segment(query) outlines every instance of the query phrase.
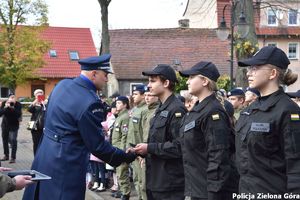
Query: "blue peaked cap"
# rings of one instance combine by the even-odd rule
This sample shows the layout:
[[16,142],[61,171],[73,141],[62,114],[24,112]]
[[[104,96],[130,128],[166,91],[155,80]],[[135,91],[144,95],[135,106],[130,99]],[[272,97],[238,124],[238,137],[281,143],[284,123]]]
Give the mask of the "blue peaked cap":
[[142,94],[146,92],[148,89],[146,85],[138,85],[134,87],[133,90],[134,91],[138,91],[142,93]]
[[89,58],[82,59],[77,62],[81,65],[81,70],[88,70],[86,71],[95,70],[102,70],[106,72],[107,73],[113,73],[113,72],[110,66],[110,62],[111,54],[104,54],[100,56],[87,57]]

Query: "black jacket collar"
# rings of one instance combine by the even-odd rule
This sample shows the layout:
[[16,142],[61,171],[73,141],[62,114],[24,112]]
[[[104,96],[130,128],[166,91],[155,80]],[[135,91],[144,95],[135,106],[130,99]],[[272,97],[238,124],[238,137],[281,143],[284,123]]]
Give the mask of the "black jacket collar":
[[286,95],[283,90],[283,89],[280,88],[280,89],[270,95],[266,100],[262,101],[261,102],[259,98],[257,101],[253,102],[249,108],[249,111],[256,110],[266,111],[270,108],[274,106],[280,99],[283,95]]
[[212,94],[208,96],[203,100],[201,102],[197,101],[197,102],[193,108],[192,111],[194,111],[198,112],[202,110],[208,103],[213,101],[217,99],[216,98],[215,93]]

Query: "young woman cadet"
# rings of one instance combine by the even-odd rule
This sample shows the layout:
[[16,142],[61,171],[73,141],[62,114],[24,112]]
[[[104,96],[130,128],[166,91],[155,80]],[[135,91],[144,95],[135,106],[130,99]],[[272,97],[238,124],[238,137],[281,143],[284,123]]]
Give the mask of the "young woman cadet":
[[210,62],[200,62],[187,71],[180,71],[180,75],[188,78],[187,84],[188,84],[189,93],[198,97],[199,100],[192,109],[184,118],[180,130],[183,137],[182,148],[185,178],[185,196],[189,197],[193,200],[207,199],[212,200],[223,200],[232,199],[232,193],[237,191],[238,175],[233,161],[234,153],[234,136],[229,118],[224,108],[220,102],[216,97],[215,93],[216,89],[216,81],[220,75],[215,65]]
[[[300,118],[299,120],[300,109],[284,92],[280,85],[289,85],[293,83],[297,80],[297,75],[292,73],[290,69],[287,69],[290,63],[285,53],[280,48],[268,46],[264,47],[251,58],[237,63],[243,67],[249,65],[247,75],[250,88],[255,88],[260,92],[261,96],[258,100],[242,111],[239,119],[236,125],[236,156],[240,178],[239,189],[240,193],[244,193],[251,194],[255,199],[259,199],[261,194],[269,195],[266,199],[272,199],[277,198],[285,193],[300,193]],[[284,199],[283,195],[280,199]]]

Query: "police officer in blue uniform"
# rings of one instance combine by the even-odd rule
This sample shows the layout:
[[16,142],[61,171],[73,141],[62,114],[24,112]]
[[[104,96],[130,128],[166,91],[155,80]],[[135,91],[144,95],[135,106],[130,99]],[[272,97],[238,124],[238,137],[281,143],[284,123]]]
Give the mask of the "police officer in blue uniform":
[[72,200],[70,199],[83,200],[85,197],[85,179],[88,162],[88,153],[90,152],[94,155],[113,166],[117,166],[124,162],[131,163],[136,157],[134,153],[127,153],[110,145],[104,138],[101,123],[104,119],[104,108],[102,102],[96,94],[96,91],[101,89],[108,80],[107,75],[112,72],[110,66],[110,54],[103,55],[80,60],[81,70],[80,76],[74,79],[67,79],[63,80],[55,87],[50,96],[47,108],[46,118],[43,138],[32,165],[32,169],[48,175],[53,178],[51,180],[41,181],[34,185],[26,188],[23,198],[23,200],[31,200],[35,199],[48,200]]

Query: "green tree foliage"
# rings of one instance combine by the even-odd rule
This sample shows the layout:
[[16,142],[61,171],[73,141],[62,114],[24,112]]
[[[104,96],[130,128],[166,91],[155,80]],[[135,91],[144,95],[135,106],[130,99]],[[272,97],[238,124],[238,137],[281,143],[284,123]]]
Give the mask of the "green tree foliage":
[[[42,67],[44,63],[43,58],[44,53],[49,49],[49,43],[40,38],[40,33],[47,25],[47,19],[48,8],[45,2],[41,0],[0,0],[0,22],[1,26],[0,31],[0,83],[5,85],[14,90],[16,86],[24,83],[31,78],[36,77],[36,69]],[[33,26],[24,26],[27,25],[35,25]]]
[[176,74],[178,82],[175,87],[175,93],[178,93],[179,94],[181,90],[187,90],[188,88],[187,84],[186,81],[187,83],[187,78],[185,77],[180,76],[179,72],[177,71],[176,70]]
[[227,74],[223,74],[225,75],[222,75],[218,78],[217,83],[218,90],[219,89],[223,89],[227,91],[231,90],[230,89],[230,78]]

